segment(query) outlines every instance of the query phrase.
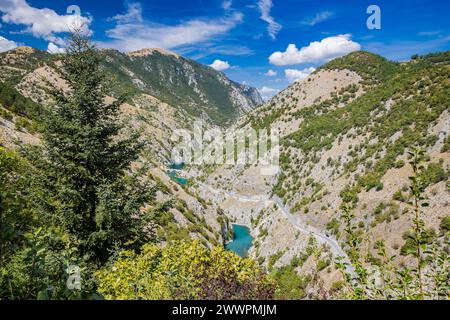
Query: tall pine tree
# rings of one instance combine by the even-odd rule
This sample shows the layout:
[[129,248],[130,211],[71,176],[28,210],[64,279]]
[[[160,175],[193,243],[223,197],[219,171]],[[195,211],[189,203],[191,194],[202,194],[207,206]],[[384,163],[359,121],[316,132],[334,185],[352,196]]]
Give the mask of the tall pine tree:
[[46,216],[49,222],[63,227],[69,234],[82,255],[101,262],[108,258],[110,248],[135,243],[137,247],[145,240],[141,231],[144,220],[140,213],[140,209],[149,198],[151,192],[130,170],[130,164],[138,158],[142,145],[138,140],[138,134],[129,134],[127,138],[120,134],[123,126],[118,117],[119,108],[125,98],[120,98],[111,103],[106,103],[107,87],[106,77],[101,67],[101,54],[91,42],[89,38],[79,32],[74,32],[62,62],[61,74],[68,86],[67,90],[54,93],[55,104],[47,110],[43,120],[43,146],[26,152],[37,169],[32,184],[36,206],[40,213]]

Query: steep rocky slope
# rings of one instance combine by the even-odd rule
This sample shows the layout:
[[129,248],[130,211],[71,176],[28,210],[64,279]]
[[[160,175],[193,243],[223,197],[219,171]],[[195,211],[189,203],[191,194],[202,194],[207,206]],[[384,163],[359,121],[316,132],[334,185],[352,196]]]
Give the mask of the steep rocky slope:
[[[112,95],[127,94],[131,96],[146,93],[168,104],[197,118],[201,117],[214,125],[223,125],[232,121],[241,115],[261,104],[262,100],[257,90],[251,87],[231,81],[223,73],[219,72],[208,66],[202,65],[194,61],[161,49],[145,49],[127,54],[114,50],[105,49],[101,51],[103,58],[103,66],[111,79],[110,91]],[[51,82],[53,77],[49,77],[50,69],[57,67],[57,61],[62,57],[27,47],[20,47],[13,50],[0,54],[1,81],[6,81],[16,84],[25,77],[39,68],[43,68],[37,74]]]
[[[411,259],[405,254],[411,221],[408,186],[412,173],[407,151],[415,145],[424,148],[428,156],[425,171],[430,207],[424,208],[426,228],[432,230],[439,245],[446,245],[441,226],[444,217],[450,216],[449,204],[450,130],[449,94],[450,90],[450,52],[433,54],[405,63],[395,63],[366,52],[356,52],[325,64],[307,78],[290,86],[267,103],[254,109],[261,101],[255,89],[234,83],[218,72],[172,53],[158,49],[147,49],[127,54],[103,49],[104,67],[112,81],[108,99],[112,100],[125,92],[131,93],[126,103],[122,105],[122,120],[127,122],[127,128],[140,132],[147,148],[137,166],[149,164],[148,177],[158,188],[158,206],[154,208],[157,233],[162,241],[191,237],[200,239],[208,246],[224,241],[222,232],[226,221],[247,225],[255,239],[249,254],[270,270],[291,265],[302,276],[304,288],[315,295],[323,288],[329,293],[342,276],[333,266],[333,259],[348,250],[342,219],[341,205],[345,201],[354,205],[356,232],[364,238],[360,247],[368,262],[376,262],[374,243],[383,239],[389,254],[395,254],[397,265],[408,265]],[[278,129],[281,137],[280,173],[274,177],[260,175],[261,165],[205,167],[188,166],[178,173],[190,178],[186,185],[181,185],[168,175],[172,143],[169,138],[175,129],[189,129],[196,119],[205,119],[209,126],[225,125],[238,119],[231,129],[245,127]],[[50,89],[68,90],[58,73],[59,57],[25,47],[0,54],[0,144],[12,148],[18,140],[24,143],[39,143],[39,122],[46,106],[51,105]]]
[[[124,135],[132,131],[139,132],[145,148],[140,161],[135,166],[147,165],[149,169],[147,177],[158,189],[158,203],[162,204],[161,210],[155,207],[155,223],[161,241],[186,238],[198,238],[209,246],[223,242],[216,211],[197,195],[175,181],[168,174],[168,165],[171,161],[172,133],[177,129],[189,129],[198,118],[206,119],[206,126],[215,126],[224,119],[231,121],[241,113],[256,106],[259,96],[255,89],[237,84],[227,79],[223,74],[184,58],[158,49],[126,54],[110,50],[101,51],[105,59],[104,68],[113,85],[109,89],[108,101],[112,101],[124,92],[128,93],[127,102],[121,106],[121,120],[126,123]],[[65,92],[69,88],[59,75],[60,57],[27,47],[20,47],[0,55],[0,146],[13,148],[22,143],[40,144],[39,124],[45,113],[45,109],[52,106],[52,90]],[[214,99],[218,94],[221,98],[221,106]],[[187,104],[175,104],[182,101]],[[228,101],[222,97],[229,97]]]
[[[156,49],[144,49],[139,51],[125,54],[112,50],[104,50],[105,60],[105,68],[113,74],[120,80],[118,84],[123,87],[135,87],[142,91],[152,95],[169,104],[184,110],[191,115],[202,118],[217,125],[227,124],[241,115],[262,103],[262,99],[256,89],[236,83],[230,80],[222,73],[194,61],[164,50]],[[121,91],[118,87],[115,91]]]
[[[341,207],[343,201],[353,203],[355,216],[353,222],[364,241],[359,245],[368,262],[375,262],[375,242],[383,239],[389,254],[397,255],[396,264],[408,264],[410,260],[406,254],[408,234],[413,216],[410,212],[408,187],[412,173],[407,151],[415,145],[425,149],[428,157],[424,167],[430,206],[424,209],[424,218],[426,226],[441,245],[447,245],[440,226],[444,218],[450,215],[450,193],[448,188],[450,161],[449,145],[450,123],[449,108],[450,100],[450,52],[425,56],[407,63],[395,63],[366,52],[356,52],[324,65],[306,79],[295,83],[268,102],[242,118],[238,127],[251,126],[255,128],[278,128],[281,136],[280,174],[276,177],[262,177],[259,173],[259,165],[236,169],[224,166],[217,168],[204,182],[209,187],[199,186],[206,198],[209,188],[220,190],[222,197],[211,194],[210,198],[236,221],[249,226],[255,239],[251,254],[268,267],[288,265],[306,255],[310,234],[320,245],[321,236],[328,238],[322,251],[315,257],[310,256],[296,269],[303,274],[309,274],[328,289],[340,277],[329,263],[332,243],[337,242],[343,250],[347,250]],[[321,233],[319,237],[309,230],[317,230]],[[298,225],[305,226],[306,232],[299,230]],[[282,203],[275,203],[278,198]]]

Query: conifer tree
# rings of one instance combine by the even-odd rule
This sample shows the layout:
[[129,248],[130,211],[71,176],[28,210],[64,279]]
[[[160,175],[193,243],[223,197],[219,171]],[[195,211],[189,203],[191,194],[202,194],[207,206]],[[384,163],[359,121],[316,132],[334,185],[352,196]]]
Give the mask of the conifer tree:
[[32,180],[37,209],[48,218],[48,222],[64,227],[71,236],[80,253],[96,260],[103,261],[108,258],[109,249],[129,243],[146,241],[144,236],[138,234],[142,228],[143,218],[139,216],[140,209],[150,194],[145,185],[134,175],[130,174],[130,166],[133,161],[137,160],[142,147],[137,134],[121,135],[123,127],[118,117],[119,108],[124,100],[123,96],[110,103],[106,101],[107,93],[107,83],[105,74],[101,67],[101,54],[86,36],[76,31],[71,36],[70,43],[63,58],[61,72],[68,89],[54,92],[54,105],[48,109],[43,119],[43,147],[27,151],[28,157],[34,164],[38,173]]

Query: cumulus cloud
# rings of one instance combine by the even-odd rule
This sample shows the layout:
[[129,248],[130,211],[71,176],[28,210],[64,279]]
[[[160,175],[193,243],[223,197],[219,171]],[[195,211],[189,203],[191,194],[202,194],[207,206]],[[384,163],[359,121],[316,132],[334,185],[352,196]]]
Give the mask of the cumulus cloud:
[[3,14],[1,18],[3,22],[8,24],[25,25],[26,29],[22,31],[31,34],[36,37],[45,39],[54,42],[62,42],[62,40],[55,34],[69,32],[75,28],[79,28],[82,31],[89,34],[90,33],[89,26],[92,20],[90,17],[85,17],[78,15],[69,14],[65,15],[59,15],[54,10],[46,8],[36,8],[31,6],[24,0],[0,0],[0,10]]
[[354,51],[361,50],[361,45],[351,40],[351,34],[345,34],[325,38],[320,41],[311,42],[308,46],[297,49],[296,44],[289,44],[285,52],[274,52],[269,58],[270,63],[278,66],[291,65],[305,63],[315,63],[323,61],[328,61]]
[[280,30],[281,30],[282,26],[274,20],[274,19],[270,14],[270,12],[273,6],[272,0],[259,0],[258,3],[258,7],[260,11],[261,15],[260,18],[264,21],[268,23],[267,31],[269,35],[274,40],[277,34]]
[[264,75],[271,77],[276,76],[277,74],[277,72],[271,69],[269,69]]
[[285,71],[285,75],[287,79],[291,82],[296,82],[294,81],[300,80],[305,78],[310,74],[315,71],[315,68],[311,67],[300,70],[296,69],[286,69]]
[[0,37],[0,52],[3,52],[11,50],[17,47],[17,43],[13,41],[7,39],[1,36]]
[[273,88],[264,86],[260,89],[258,89],[259,92],[264,101],[267,101],[279,92],[280,90]]
[[117,24],[114,27],[106,32],[107,36],[112,39],[98,43],[100,47],[108,47],[124,51],[132,51],[150,47],[155,47],[169,49],[173,49],[206,42],[226,33],[244,20],[241,12],[235,12],[228,14],[224,17],[215,19],[194,19],[183,22],[177,25],[171,25],[159,24],[143,19],[142,14],[142,7],[138,4],[131,3],[127,5],[127,13],[110,18]]
[[60,54],[65,53],[65,49],[54,44],[54,43],[51,42],[48,44],[47,51],[48,52],[52,54]]
[[210,65],[209,66],[218,71],[222,71],[226,70],[230,68],[230,64],[226,61],[219,60],[217,59]]
[[305,25],[313,26],[319,23],[323,22],[327,20],[334,15],[333,14],[333,13],[329,11],[326,11],[318,13],[313,17],[300,22]]

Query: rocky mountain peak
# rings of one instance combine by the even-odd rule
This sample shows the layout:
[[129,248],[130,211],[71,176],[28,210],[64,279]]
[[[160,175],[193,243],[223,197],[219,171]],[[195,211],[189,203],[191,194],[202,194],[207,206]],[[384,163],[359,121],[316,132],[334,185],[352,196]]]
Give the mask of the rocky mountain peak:
[[10,51],[17,54],[22,54],[26,55],[27,54],[31,54],[36,52],[36,49],[33,48],[28,46],[20,46]]
[[128,53],[128,56],[133,57],[143,57],[147,56],[152,55],[155,53],[158,53],[162,55],[168,56],[172,56],[177,58],[181,57],[179,55],[175,53],[165,49],[161,48],[144,48],[139,50],[133,51]]

